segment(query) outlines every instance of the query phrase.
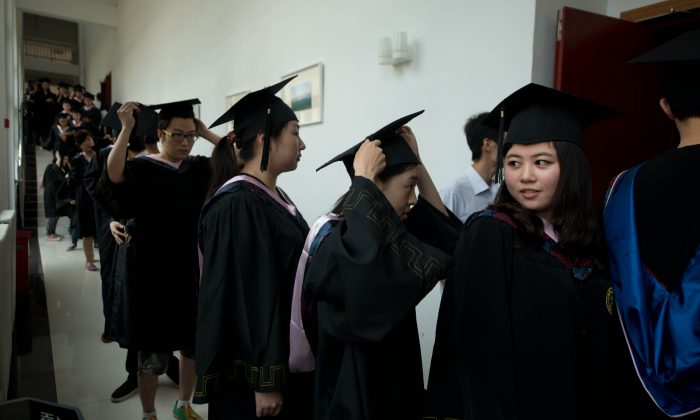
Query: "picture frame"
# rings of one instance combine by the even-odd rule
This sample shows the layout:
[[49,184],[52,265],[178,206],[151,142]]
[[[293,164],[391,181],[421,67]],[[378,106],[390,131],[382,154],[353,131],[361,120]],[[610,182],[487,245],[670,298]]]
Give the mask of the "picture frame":
[[297,77],[291,81],[284,87],[280,93],[281,98],[285,103],[291,107],[299,119],[300,125],[316,124],[323,122],[323,64],[320,62],[282,76],[282,81],[297,74]]
[[[237,93],[231,94],[226,96],[226,104],[225,110],[227,110],[251,91],[242,91]],[[230,121],[225,124],[225,129],[227,134],[233,130],[233,121]]]

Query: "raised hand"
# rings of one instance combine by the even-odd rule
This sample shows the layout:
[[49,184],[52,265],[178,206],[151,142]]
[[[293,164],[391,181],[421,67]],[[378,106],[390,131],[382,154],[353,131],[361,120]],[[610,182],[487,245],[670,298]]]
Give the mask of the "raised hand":
[[126,129],[133,129],[136,123],[134,112],[139,112],[139,104],[134,102],[126,102],[118,109],[117,113],[123,128]]
[[386,157],[382,149],[380,148],[381,142],[380,140],[375,140],[371,141],[366,139],[362,144],[356,154],[353,162],[353,166],[356,176],[362,176],[376,183],[376,177],[386,168]]

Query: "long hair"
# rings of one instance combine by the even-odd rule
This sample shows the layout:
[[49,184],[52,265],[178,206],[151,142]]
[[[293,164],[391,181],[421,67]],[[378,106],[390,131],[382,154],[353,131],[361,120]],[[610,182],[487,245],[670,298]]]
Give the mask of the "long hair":
[[[207,199],[214,195],[219,188],[230,179],[236,176],[240,173],[244,163],[251,159],[254,155],[254,140],[257,136],[257,132],[253,137],[240,142],[233,136],[226,136],[221,139],[213,149],[210,162],[212,170],[212,176],[210,186],[207,195]],[[284,122],[274,126],[270,138],[274,141],[279,137],[288,122]],[[240,146],[238,153],[239,159],[236,156],[235,149],[237,141]]]
[[[556,190],[552,200],[552,216],[550,221],[559,236],[559,243],[567,252],[577,256],[590,254],[596,252],[596,247],[600,239],[599,228],[592,207],[592,192],[589,166],[582,148],[570,142],[553,141],[560,167],[560,175]],[[493,203],[490,207],[496,210],[505,212],[522,228],[527,235],[535,237],[542,235],[544,227],[540,218],[515,200],[508,190],[507,186],[503,182]],[[508,150],[511,145],[506,145],[504,155]]]

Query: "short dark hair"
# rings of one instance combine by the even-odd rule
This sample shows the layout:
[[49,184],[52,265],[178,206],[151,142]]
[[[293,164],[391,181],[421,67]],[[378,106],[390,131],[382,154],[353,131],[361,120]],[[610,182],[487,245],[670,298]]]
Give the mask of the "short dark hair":
[[[591,255],[595,253],[600,237],[598,226],[592,207],[592,192],[590,170],[584,151],[580,146],[569,142],[554,140],[553,144],[557,153],[560,169],[560,175],[558,185],[552,200],[552,220],[549,220],[559,235],[559,244],[566,250],[574,255]],[[505,181],[501,186],[495,200],[491,207],[509,214],[524,230],[530,236],[543,233],[543,225],[539,217],[521,206],[509,192]],[[504,146],[504,155],[508,151],[512,144]]]
[[700,117],[700,79],[697,74],[700,74],[700,64],[685,62],[681,64],[671,65],[666,67],[663,72],[663,93],[668,102],[672,112],[677,119],[682,121],[692,117]]
[[483,139],[488,138],[495,140],[497,140],[498,130],[490,127],[483,126],[482,123],[489,114],[487,111],[479,114],[474,115],[469,118],[464,126],[464,132],[467,142],[472,154],[472,161],[477,161],[481,159],[482,153]]
[[194,123],[196,128],[196,126],[197,126],[194,114],[190,114],[192,115],[173,115],[168,118],[163,118],[158,120],[157,128],[161,130],[166,130],[168,127],[172,119],[175,118],[191,119]]
[[75,139],[78,146],[80,146],[88,137],[92,137],[92,134],[87,130],[79,130],[76,135]]

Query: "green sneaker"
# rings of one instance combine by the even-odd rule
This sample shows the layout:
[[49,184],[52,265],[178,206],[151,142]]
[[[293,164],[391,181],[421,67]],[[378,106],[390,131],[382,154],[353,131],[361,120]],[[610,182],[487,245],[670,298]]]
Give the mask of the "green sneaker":
[[177,407],[177,400],[173,408],[173,413],[175,417],[180,420],[203,420],[201,416],[196,413],[188,403],[180,408]]

